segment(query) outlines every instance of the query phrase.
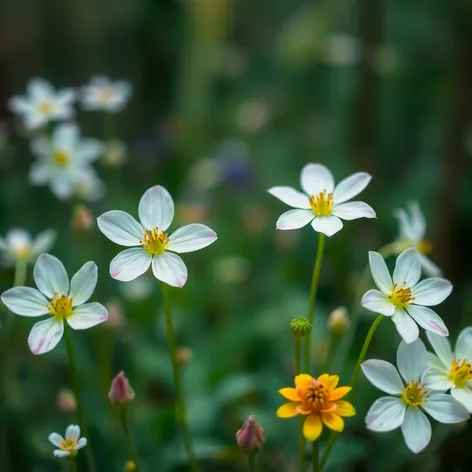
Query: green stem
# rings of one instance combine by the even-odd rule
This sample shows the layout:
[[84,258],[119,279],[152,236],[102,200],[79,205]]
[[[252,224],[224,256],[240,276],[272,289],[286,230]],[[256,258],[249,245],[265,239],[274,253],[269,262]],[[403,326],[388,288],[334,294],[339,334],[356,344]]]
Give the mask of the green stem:
[[[314,314],[316,299],[317,289],[323,254],[325,238],[325,236],[323,233],[319,233],[318,243],[317,254],[314,266],[312,279],[311,284],[310,298],[309,303],[308,314],[307,318],[313,326]],[[310,371],[311,343],[311,335],[306,337],[305,346],[305,371],[308,372]]]
[[120,416],[123,429],[127,443],[129,453],[131,458],[135,465],[135,471],[140,472],[139,461],[135,445],[130,432],[128,420],[128,407],[124,407],[120,409]]
[[76,460],[75,458],[71,458],[69,459],[70,467],[70,472],[75,472],[77,471],[77,467]]
[[255,466],[255,462],[256,454],[252,453],[247,453],[248,461],[249,472],[255,472],[256,468]]
[[312,468],[313,472],[318,472],[320,471],[319,462],[319,448],[318,441],[314,441],[312,447],[312,452],[313,450],[312,457]]
[[[305,439],[303,433],[303,426],[305,417],[301,416],[300,421],[299,453],[300,467],[300,472],[306,472],[306,446]],[[299,375],[301,372],[301,352],[302,338],[298,336],[295,336],[295,353],[294,357],[295,361],[295,375]]]
[[71,384],[76,400],[77,421],[84,435],[87,439],[88,444],[85,450],[89,472],[94,472],[95,468],[87,425],[85,421],[82,405],[79,393],[79,386],[77,374],[74,354],[69,329],[67,322],[64,322],[64,336],[68,358],[69,366],[69,371]]
[[176,414],[181,426],[184,438],[184,442],[187,455],[191,468],[192,472],[198,472],[198,465],[193,448],[190,430],[188,425],[184,401],[183,398],[183,392],[179,366],[175,339],[172,322],[171,307],[167,284],[161,281],[166,322],[166,326],[167,334],[170,350],[172,367],[174,384],[176,399]]

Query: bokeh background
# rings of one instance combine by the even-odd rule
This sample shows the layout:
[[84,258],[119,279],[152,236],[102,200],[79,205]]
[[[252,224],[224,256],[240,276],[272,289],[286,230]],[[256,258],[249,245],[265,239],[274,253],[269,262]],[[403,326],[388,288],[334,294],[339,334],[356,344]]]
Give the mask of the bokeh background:
[[[59,237],[52,251],[72,274],[88,259],[99,265],[99,283],[93,299],[109,305],[111,317],[106,325],[72,334],[92,443],[99,471],[121,471],[128,458],[116,413],[108,405],[107,394],[112,376],[124,368],[137,394],[131,410],[132,428],[145,471],[187,471],[180,433],[173,416],[171,374],[159,286],[149,273],[134,283],[121,283],[108,277],[108,263],[120,249],[93,227],[80,232],[72,223],[77,201],[59,202],[47,188],[31,188],[27,176],[32,160],[28,137],[6,108],[9,96],[23,94],[28,78],[41,76],[59,87],[84,85],[95,74],[131,81],[134,93],[128,107],[105,126],[99,115],[79,111],[77,119],[85,135],[106,140],[116,136],[128,143],[127,161],[120,167],[97,166],[109,189],[103,199],[87,205],[96,216],[110,209],[122,209],[136,215],[139,198],[150,185],[163,184],[176,200],[177,215],[173,228],[192,222],[204,222],[216,230],[220,239],[207,249],[185,257],[190,277],[184,289],[171,291],[178,342],[181,350],[190,420],[203,472],[246,470],[245,457],[235,446],[234,433],[251,413],[266,430],[266,443],[258,461],[260,471],[296,471],[298,420],[277,420],[275,410],[284,401],[276,391],[292,382],[293,338],[288,326],[293,317],[306,315],[317,237],[311,229],[283,232],[275,230],[275,220],[287,208],[265,192],[271,185],[297,185],[303,164],[317,161],[330,167],[338,180],[357,170],[371,172],[373,180],[361,197],[377,210],[377,220],[355,220],[327,241],[321,276],[314,337],[315,372],[336,369],[346,384],[373,315],[360,311],[355,289],[367,263],[367,253],[393,241],[399,233],[393,210],[417,199],[428,218],[428,236],[434,247],[431,256],[455,285],[453,295],[438,308],[453,337],[472,321],[471,271],[472,203],[472,3],[465,0],[432,3],[425,0],[309,0],[132,0],[68,1],[0,0],[0,235],[13,227],[22,227],[34,233],[55,227]],[[58,392],[69,385],[64,344],[40,358],[29,353],[26,340],[33,320],[16,317],[5,394],[7,442],[13,472],[59,471],[68,464],[55,460],[46,436],[53,431],[62,432],[76,417],[57,403]],[[432,444],[415,458],[405,447],[399,431],[382,435],[369,433],[362,422],[368,407],[381,393],[361,378],[351,398],[359,411],[334,449],[329,471],[467,471],[472,460],[470,425],[435,427]],[[342,304],[360,321],[340,352],[329,348],[327,314]],[[379,327],[368,356],[394,361],[399,338],[389,321]],[[12,286],[13,270],[0,269],[0,291]],[[33,284],[30,267],[27,284]]]

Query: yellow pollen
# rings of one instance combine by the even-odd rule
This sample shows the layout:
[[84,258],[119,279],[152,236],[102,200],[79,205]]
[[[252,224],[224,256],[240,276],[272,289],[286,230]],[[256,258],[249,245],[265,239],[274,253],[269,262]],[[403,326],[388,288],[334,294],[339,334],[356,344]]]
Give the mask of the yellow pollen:
[[69,164],[70,160],[70,154],[64,151],[55,151],[53,155],[53,163],[61,167],[65,167]]
[[427,402],[427,398],[428,394],[423,384],[420,384],[419,382],[411,380],[404,390],[402,394],[402,399],[407,405],[415,407]]
[[72,314],[73,300],[69,298],[64,294],[60,295],[56,293],[54,298],[50,300],[50,304],[48,305],[49,313],[53,316],[60,318],[66,318]]
[[306,389],[304,393],[303,398],[304,407],[308,410],[310,410],[314,413],[319,413],[323,409],[327,408],[329,401],[329,392],[327,388],[320,382],[314,379],[312,384]]
[[46,100],[39,103],[39,110],[42,114],[47,115],[51,115],[51,114],[53,110],[53,104],[51,101],[47,100]]
[[452,362],[451,369],[449,375],[449,379],[454,382],[455,386],[461,388],[465,387],[470,380],[472,380],[472,365],[465,360],[457,360],[457,359]]
[[399,284],[394,284],[393,290],[389,297],[390,301],[398,308],[403,308],[407,305],[412,303],[416,299],[413,296],[412,291],[410,287],[405,287],[406,283],[407,282],[403,282],[402,286],[397,285]]
[[165,250],[165,248],[169,241],[168,235],[163,231],[161,231],[156,227],[151,230],[146,230],[142,240],[140,240],[140,244],[150,253],[155,255],[163,253]]
[[432,251],[433,247],[432,243],[425,239],[422,239],[418,244],[416,247],[419,252],[423,254],[428,254]]
[[333,206],[333,197],[332,193],[327,194],[325,190],[316,195],[310,195],[310,204],[314,213],[319,216],[326,216],[330,214]]
[[77,444],[77,440],[74,438],[67,437],[61,442],[60,449],[64,451],[68,451],[72,457],[76,456],[77,454],[77,448],[76,450]]

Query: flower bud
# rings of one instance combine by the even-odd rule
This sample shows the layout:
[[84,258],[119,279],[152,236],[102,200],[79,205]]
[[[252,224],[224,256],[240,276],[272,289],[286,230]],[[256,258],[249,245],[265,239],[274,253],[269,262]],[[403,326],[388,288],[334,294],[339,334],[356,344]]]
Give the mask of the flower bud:
[[75,411],[77,405],[76,398],[74,394],[71,390],[65,388],[59,390],[56,400],[56,406],[59,411],[65,413],[70,413]]
[[348,314],[346,307],[338,307],[337,309],[333,310],[330,314],[328,318],[328,328],[330,332],[336,335],[340,335],[349,329],[351,323]]
[[249,453],[256,453],[260,451],[265,440],[265,436],[264,429],[258,425],[253,416],[250,416],[245,422],[241,428],[236,434],[236,441],[238,445],[244,452]]
[[91,209],[84,205],[79,204],[74,207],[73,212],[72,225],[74,229],[80,232],[86,232],[90,230],[94,224],[94,217]]
[[109,400],[112,405],[117,407],[126,406],[130,404],[133,400],[135,396],[135,392],[130,385],[128,380],[123,371],[116,375],[112,382],[110,390],[108,396]]
[[290,328],[293,334],[297,337],[305,337],[305,336],[310,334],[312,327],[312,325],[307,318],[302,317],[298,317],[293,319],[290,323]]
[[137,468],[135,462],[131,460],[129,460],[125,463],[124,470],[126,472],[134,472]]
[[191,349],[185,346],[178,346],[176,349],[176,358],[178,363],[182,365],[184,365],[188,363],[193,357],[193,353]]
[[108,313],[108,321],[103,325],[106,327],[115,330],[122,329],[125,323],[125,319],[122,306],[118,299],[110,299],[105,305],[107,309]]

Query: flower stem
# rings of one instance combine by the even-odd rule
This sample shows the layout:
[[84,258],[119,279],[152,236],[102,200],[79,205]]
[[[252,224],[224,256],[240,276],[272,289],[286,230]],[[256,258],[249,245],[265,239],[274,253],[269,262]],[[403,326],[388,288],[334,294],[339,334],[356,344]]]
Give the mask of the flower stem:
[[[300,472],[306,472],[306,446],[305,439],[303,433],[303,426],[305,417],[304,419],[303,415],[300,419],[300,427],[299,450]],[[295,375],[299,375],[301,372],[301,352],[302,338],[299,336],[295,336],[295,351],[294,355],[295,363]]]
[[127,443],[129,453],[131,458],[135,465],[135,471],[140,472],[139,461],[135,445],[130,432],[128,420],[128,407],[121,407],[120,410],[120,416],[123,429]]
[[[323,233],[319,233],[317,253],[312,276],[310,298],[309,303],[308,314],[307,318],[313,326],[314,314],[318,282],[323,254],[325,238],[325,236]],[[308,372],[310,371],[311,343],[311,336],[307,336],[305,343],[305,371]]]
[[77,420],[80,427],[83,432],[83,434],[87,439],[88,444],[85,450],[89,472],[94,472],[95,468],[88,430],[84,415],[79,393],[79,387],[73,348],[69,331],[69,327],[66,321],[64,321],[64,336],[68,358],[70,379],[73,392],[76,398],[76,402]]
[[170,349],[176,401],[176,414],[182,430],[184,438],[184,442],[187,455],[191,468],[192,472],[198,472],[198,465],[193,448],[191,436],[187,420],[185,406],[183,398],[183,392],[179,366],[177,358],[177,351],[172,322],[171,307],[167,284],[161,281],[166,322],[167,335]]
[[77,467],[76,460],[75,458],[71,458],[69,459],[70,467],[70,472],[75,472],[77,471]]
[[319,448],[318,441],[314,441],[312,444],[312,452],[313,450],[312,457],[312,468],[313,472],[318,472],[320,471],[319,462]]
[[251,472],[255,472],[256,468],[255,466],[255,462],[256,454],[252,453],[248,453],[247,455],[248,459],[248,471]]

